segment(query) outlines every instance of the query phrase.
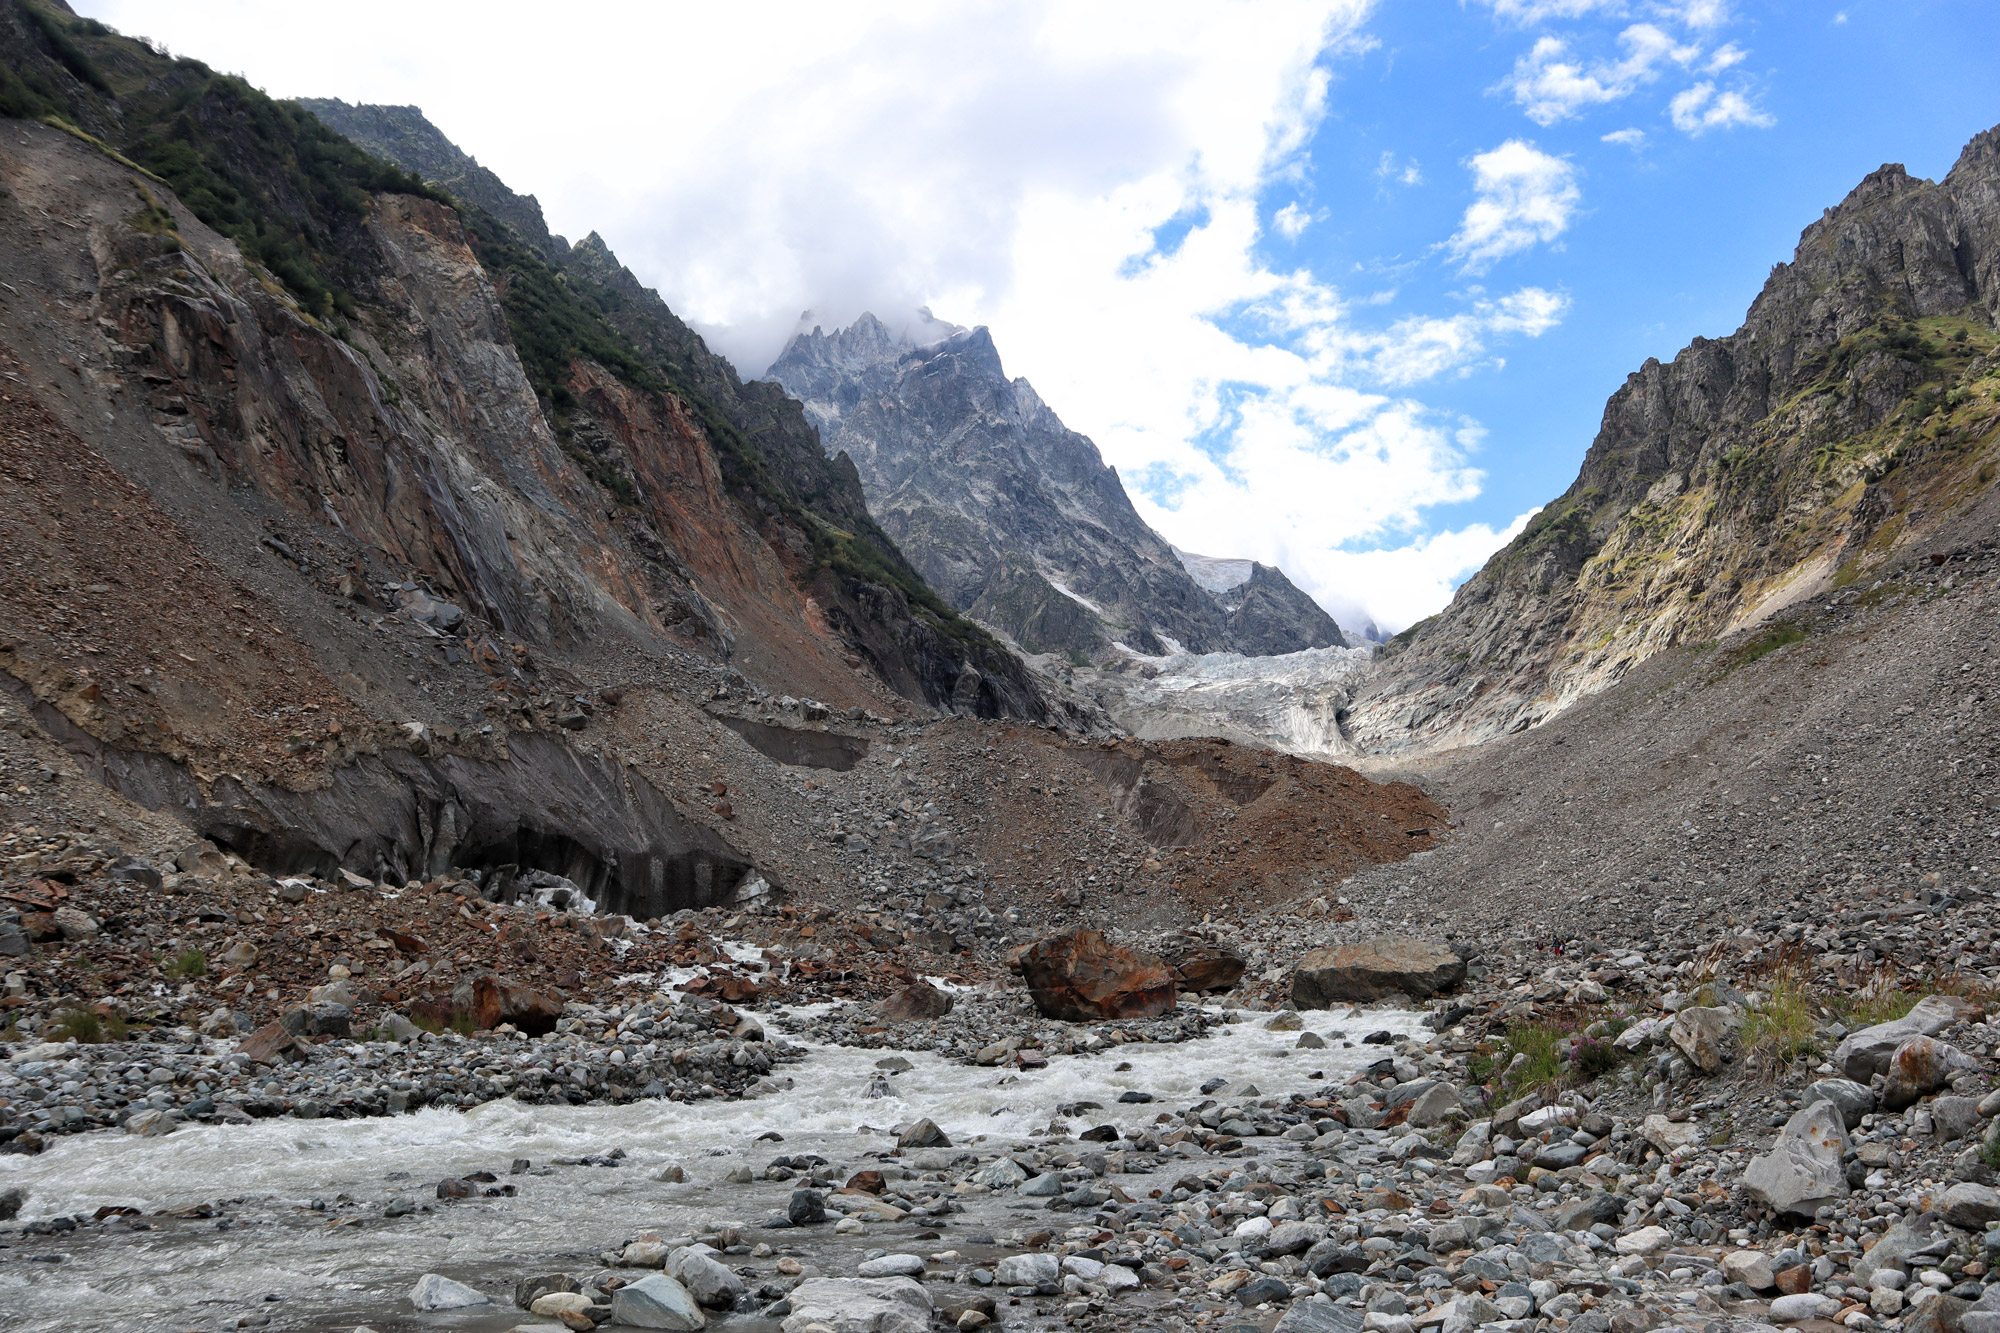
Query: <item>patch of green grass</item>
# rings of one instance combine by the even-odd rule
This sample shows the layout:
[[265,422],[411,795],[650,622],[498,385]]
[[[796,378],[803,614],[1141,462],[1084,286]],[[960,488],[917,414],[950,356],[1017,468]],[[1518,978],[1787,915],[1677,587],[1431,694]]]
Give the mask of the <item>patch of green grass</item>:
[[1981,1145],[1980,1159],[1986,1166],[2000,1171],[2000,1132],[1989,1132]]
[[190,948],[167,964],[164,970],[170,980],[187,980],[204,975],[207,971],[207,959],[204,951],[197,948]]
[[[1513,1070],[1505,1076],[1511,1089],[1521,1094],[1554,1084],[1562,1078],[1564,1071],[1557,1047],[1563,1034],[1552,1025],[1540,1023],[1518,1023],[1509,1026],[1506,1037],[1507,1065]],[[1515,1056],[1527,1057],[1518,1067],[1513,1067]]]
[[102,1016],[90,1010],[75,1008],[57,1013],[51,1026],[51,1040],[72,1040],[84,1044],[93,1044],[121,1041],[127,1037],[127,1023],[119,1015]]
[[1795,625],[1787,624],[1770,627],[1749,641],[1733,648],[1728,655],[1728,665],[1732,669],[1754,662],[1783,647],[1806,640],[1809,636],[1805,630]]
[[1773,978],[1765,1002],[1746,1017],[1742,1031],[1743,1049],[1782,1068],[1802,1057],[1820,1053],[1817,1037],[1825,998],[1807,987],[1793,974]]

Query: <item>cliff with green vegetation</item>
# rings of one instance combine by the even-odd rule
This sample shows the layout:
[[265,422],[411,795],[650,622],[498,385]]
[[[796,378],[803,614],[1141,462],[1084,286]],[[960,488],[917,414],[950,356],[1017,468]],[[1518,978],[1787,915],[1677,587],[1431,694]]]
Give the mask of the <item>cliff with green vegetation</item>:
[[1776,266],[1739,331],[1720,339],[1697,338],[1668,365],[1650,360],[1613,395],[1575,483],[1461,589],[1445,611],[1397,636],[1343,720],[1352,741],[1369,750],[1461,744],[1532,726],[1670,646],[1704,643],[1755,626],[1790,604],[1862,582],[1891,555],[1923,544],[1940,525],[1992,488],[2000,462],[2000,335],[2000,129],[1976,136],[1942,182],[1919,180],[1892,164],[1873,173],[1804,232],[1792,262]]

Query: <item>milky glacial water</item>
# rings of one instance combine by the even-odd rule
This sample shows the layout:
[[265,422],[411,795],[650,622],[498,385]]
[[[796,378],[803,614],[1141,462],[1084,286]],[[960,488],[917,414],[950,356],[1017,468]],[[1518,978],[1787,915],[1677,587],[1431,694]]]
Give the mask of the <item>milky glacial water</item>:
[[[759,1174],[774,1156],[813,1152],[852,1172],[895,1145],[891,1127],[929,1116],[960,1146],[999,1151],[1048,1126],[1062,1102],[1103,1103],[1070,1123],[1072,1132],[1103,1122],[1133,1129],[1198,1101],[1200,1085],[1216,1077],[1272,1096],[1331,1087],[1384,1052],[1358,1043],[1372,1031],[1428,1036],[1414,1010],[1305,1013],[1305,1026],[1332,1041],[1326,1050],[1296,1050],[1298,1033],[1265,1031],[1261,1014],[1185,1044],[1124,1046],[1026,1071],[955,1065],[931,1053],[902,1053],[914,1067],[889,1079],[890,1096],[866,1095],[889,1051],[809,1045],[807,1058],[774,1071],[793,1086],[757,1099],[690,1103],[650,1101],[612,1107],[536,1107],[505,1099],[473,1109],[345,1121],[263,1120],[247,1126],[192,1126],[157,1140],[110,1131],[58,1139],[39,1157],[0,1156],[0,1186],[28,1190],[24,1221],[127,1205],[148,1213],[225,1200],[226,1230],[215,1220],[161,1221],[153,1232],[25,1239],[0,1256],[0,1329],[172,1331],[235,1327],[239,1317],[269,1315],[271,1329],[346,1329],[363,1320],[383,1333],[415,1328],[509,1329],[527,1317],[504,1304],[516,1276],[583,1268],[642,1229],[680,1235],[726,1225],[751,1226],[784,1208],[791,1182],[724,1183],[726,1172],[745,1163]],[[827,1227],[754,1233],[749,1239],[803,1247],[828,1273],[845,1273],[863,1245],[937,1250],[965,1219],[910,1219],[838,1241]],[[436,1271],[491,1291],[502,1304],[482,1312],[416,1316],[405,1294],[422,1273]],[[517,1197],[437,1203],[435,1182],[484,1168],[519,1188]],[[508,1176],[510,1161],[589,1156],[624,1149],[620,1167],[560,1166],[551,1174]],[[398,1194],[434,1208],[384,1220],[381,1206]],[[1004,1194],[979,1203],[989,1229],[1018,1203]],[[917,1232],[942,1220],[946,1240],[912,1245]],[[1117,1103],[1126,1089],[1154,1093],[1153,1104]],[[677,1163],[688,1183],[666,1184],[652,1177]]]

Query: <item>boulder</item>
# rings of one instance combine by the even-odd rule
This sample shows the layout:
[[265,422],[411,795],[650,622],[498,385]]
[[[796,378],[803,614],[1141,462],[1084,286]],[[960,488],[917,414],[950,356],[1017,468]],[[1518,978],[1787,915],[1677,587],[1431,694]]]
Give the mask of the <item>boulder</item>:
[[687,1331],[703,1329],[708,1321],[691,1293],[676,1279],[664,1273],[649,1275],[618,1289],[612,1296],[611,1323],[643,1328]]
[[1664,1155],[1671,1155],[1675,1150],[1697,1144],[1701,1137],[1699,1125],[1691,1121],[1672,1122],[1666,1115],[1655,1113],[1646,1115],[1641,1126],[1641,1137]]
[[714,1251],[704,1244],[675,1249],[665,1257],[665,1272],[683,1285],[700,1306],[711,1309],[729,1309],[745,1289],[741,1278],[717,1259]]
[[1319,1223],[1300,1221],[1288,1221],[1277,1224],[1263,1238],[1258,1248],[1265,1257],[1272,1258],[1304,1252],[1326,1237],[1326,1227]]
[[1845,1037],[1836,1049],[1832,1062],[1849,1079],[1864,1083],[1877,1073],[1887,1073],[1890,1060],[1896,1050],[1904,1041],[1917,1036],[1933,1036],[1959,1021],[1974,1016],[1979,1012],[1977,1006],[1954,996],[1935,995],[1918,1002],[1905,1017],[1862,1029]]
[[1778,1296],[1770,1305],[1769,1318],[1775,1322],[1786,1323],[1828,1318],[1840,1311],[1841,1303],[1837,1300],[1820,1294],[1807,1292],[1793,1295]]
[[2000,1220],[2000,1191],[1983,1185],[1968,1182],[1953,1185],[1934,1204],[1933,1211],[1950,1225],[1969,1231],[1983,1231],[1989,1223]]
[[256,1063],[275,1064],[283,1060],[302,1058],[298,1053],[295,1035],[280,1021],[274,1020],[253,1032],[238,1044],[237,1051]]
[[419,1311],[453,1310],[488,1304],[490,1299],[482,1292],[438,1274],[427,1274],[419,1278],[410,1293],[410,1302]]
[[1944,1143],[1968,1136],[1976,1136],[1983,1127],[1983,1119],[1978,1112],[1978,1103],[1974,1098],[1961,1096],[1938,1096],[1931,1105],[1935,1136]]
[[1060,1279],[1059,1262],[1053,1254],[1018,1254],[1001,1259],[994,1269],[996,1285],[1004,1287],[1024,1286],[1035,1287],[1055,1285]]
[[1621,1255],[1634,1255],[1645,1256],[1657,1253],[1671,1245],[1674,1238],[1661,1226],[1650,1225],[1618,1237],[1614,1243],[1616,1251]]
[[800,1333],[823,1328],[831,1333],[929,1333],[934,1303],[922,1284],[905,1276],[870,1279],[809,1279],[793,1289],[788,1298],[791,1311],[782,1324],[783,1333]]
[[1669,1035],[1674,1045],[1702,1072],[1712,1074],[1720,1069],[1726,1057],[1726,1049],[1733,1027],[1734,1015],[1727,1008],[1692,1006],[1679,1011],[1673,1019]]
[[1874,1092],[1867,1085],[1843,1078],[1827,1078],[1816,1081],[1805,1089],[1804,1102],[1829,1101],[1840,1110],[1846,1128],[1851,1130],[1858,1127],[1863,1116],[1873,1112],[1876,1100]]
[[1247,967],[1247,961],[1241,954],[1226,946],[1202,943],[1181,947],[1169,953],[1168,958],[1176,983],[1181,989],[1193,992],[1218,992],[1230,990],[1238,983]]
[[1438,1082],[1433,1084],[1411,1102],[1407,1118],[1407,1124],[1420,1128],[1434,1126],[1461,1112],[1459,1089],[1452,1083]]
[[1301,1009],[1326,1009],[1337,1003],[1371,1001],[1395,993],[1421,999],[1453,988],[1465,977],[1465,963],[1453,950],[1439,943],[1398,936],[1389,936],[1307,952],[1293,971],[1291,991],[1294,1005]]
[[1914,1227],[1903,1221],[1890,1228],[1878,1242],[1852,1263],[1853,1286],[1868,1288],[1877,1273],[1885,1270],[1906,1268],[1919,1256],[1941,1256],[1950,1252],[1952,1242],[1950,1237],[1935,1235],[1928,1226]]
[[905,1148],[951,1147],[951,1140],[930,1118],[923,1118],[913,1124],[899,1136],[898,1147]]
[[1740,1250],[1724,1254],[1721,1264],[1724,1277],[1731,1283],[1739,1283],[1759,1291],[1771,1290],[1776,1284],[1776,1274],[1770,1256],[1759,1250]]
[[1067,1022],[1156,1017],[1173,1011],[1178,996],[1172,974],[1161,959],[1116,945],[1095,930],[1081,928],[1035,942],[1020,954],[1020,967],[1034,1003],[1043,1015]]
[[552,1031],[564,1012],[564,1002],[492,972],[483,972],[458,984],[452,995],[453,1005],[468,1014],[479,1029],[489,1030],[508,1023],[530,1036],[542,1035]]
[[1971,1060],[1949,1044],[1929,1036],[1915,1036],[1897,1045],[1890,1059],[1882,1099],[1883,1108],[1892,1111],[1900,1110],[1945,1085],[1954,1070],[1973,1066]]
[[1841,1112],[1830,1102],[1820,1101],[1806,1106],[1789,1118],[1769,1153],[1753,1159],[1743,1176],[1744,1189],[1779,1213],[1795,1213],[1810,1217],[1821,1206],[1845,1197],[1849,1189],[1841,1162],[1849,1143]]
[[954,1003],[951,995],[920,979],[880,1003],[877,1016],[884,1022],[896,1023],[932,1020],[950,1014]]
[[1294,1301],[1274,1328],[1272,1333],[1361,1333],[1364,1315],[1361,1310],[1318,1300]]

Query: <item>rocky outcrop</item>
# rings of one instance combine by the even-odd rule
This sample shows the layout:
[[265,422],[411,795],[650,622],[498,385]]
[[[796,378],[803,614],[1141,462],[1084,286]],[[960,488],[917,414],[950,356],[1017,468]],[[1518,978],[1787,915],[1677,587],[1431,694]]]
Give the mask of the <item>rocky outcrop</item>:
[[[2000,129],[1975,137],[1941,183],[1915,179],[1897,165],[1883,166],[1804,232],[1792,262],[1777,265],[1734,335],[1693,341],[1669,364],[1650,360],[1613,395],[1575,482],[1456,593],[1448,609],[1391,640],[1381,670],[1352,704],[1347,721],[1359,744],[1375,750],[1462,744],[1535,725],[1658,652],[1751,630],[1784,605],[1858,583],[1884,560],[1915,545],[1993,487],[1996,469],[1991,392],[2000,385]],[[1784,646],[1747,636],[1735,660]]]
[[1161,959],[1115,944],[1095,930],[1083,928],[1046,938],[1024,949],[1019,956],[1020,971],[1037,1008],[1048,1017],[1071,1022],[1151,1017],[1173,1011],[1177,999],[1173,973]]
[[913,330],[893,331],[870,314],[831,334],[817,327],[794,338],[767,373],[803,401],[830,454],[850,459],[868,496],[870,511],[952,606],[1002,631],[1028,651],[1096,661],[1115,656],[1114,643],[1156,657],[1172,650],[1274,652],[1341,642],[1337,625],[1275,570],[1249,571],[1234,599],[1221,600],[1194,581],[1168,545],[1140,519],[1122,485],[1089,439],[1068,429],[1024,379],[1008,379],[988,331],[941,324],[927,319]]

